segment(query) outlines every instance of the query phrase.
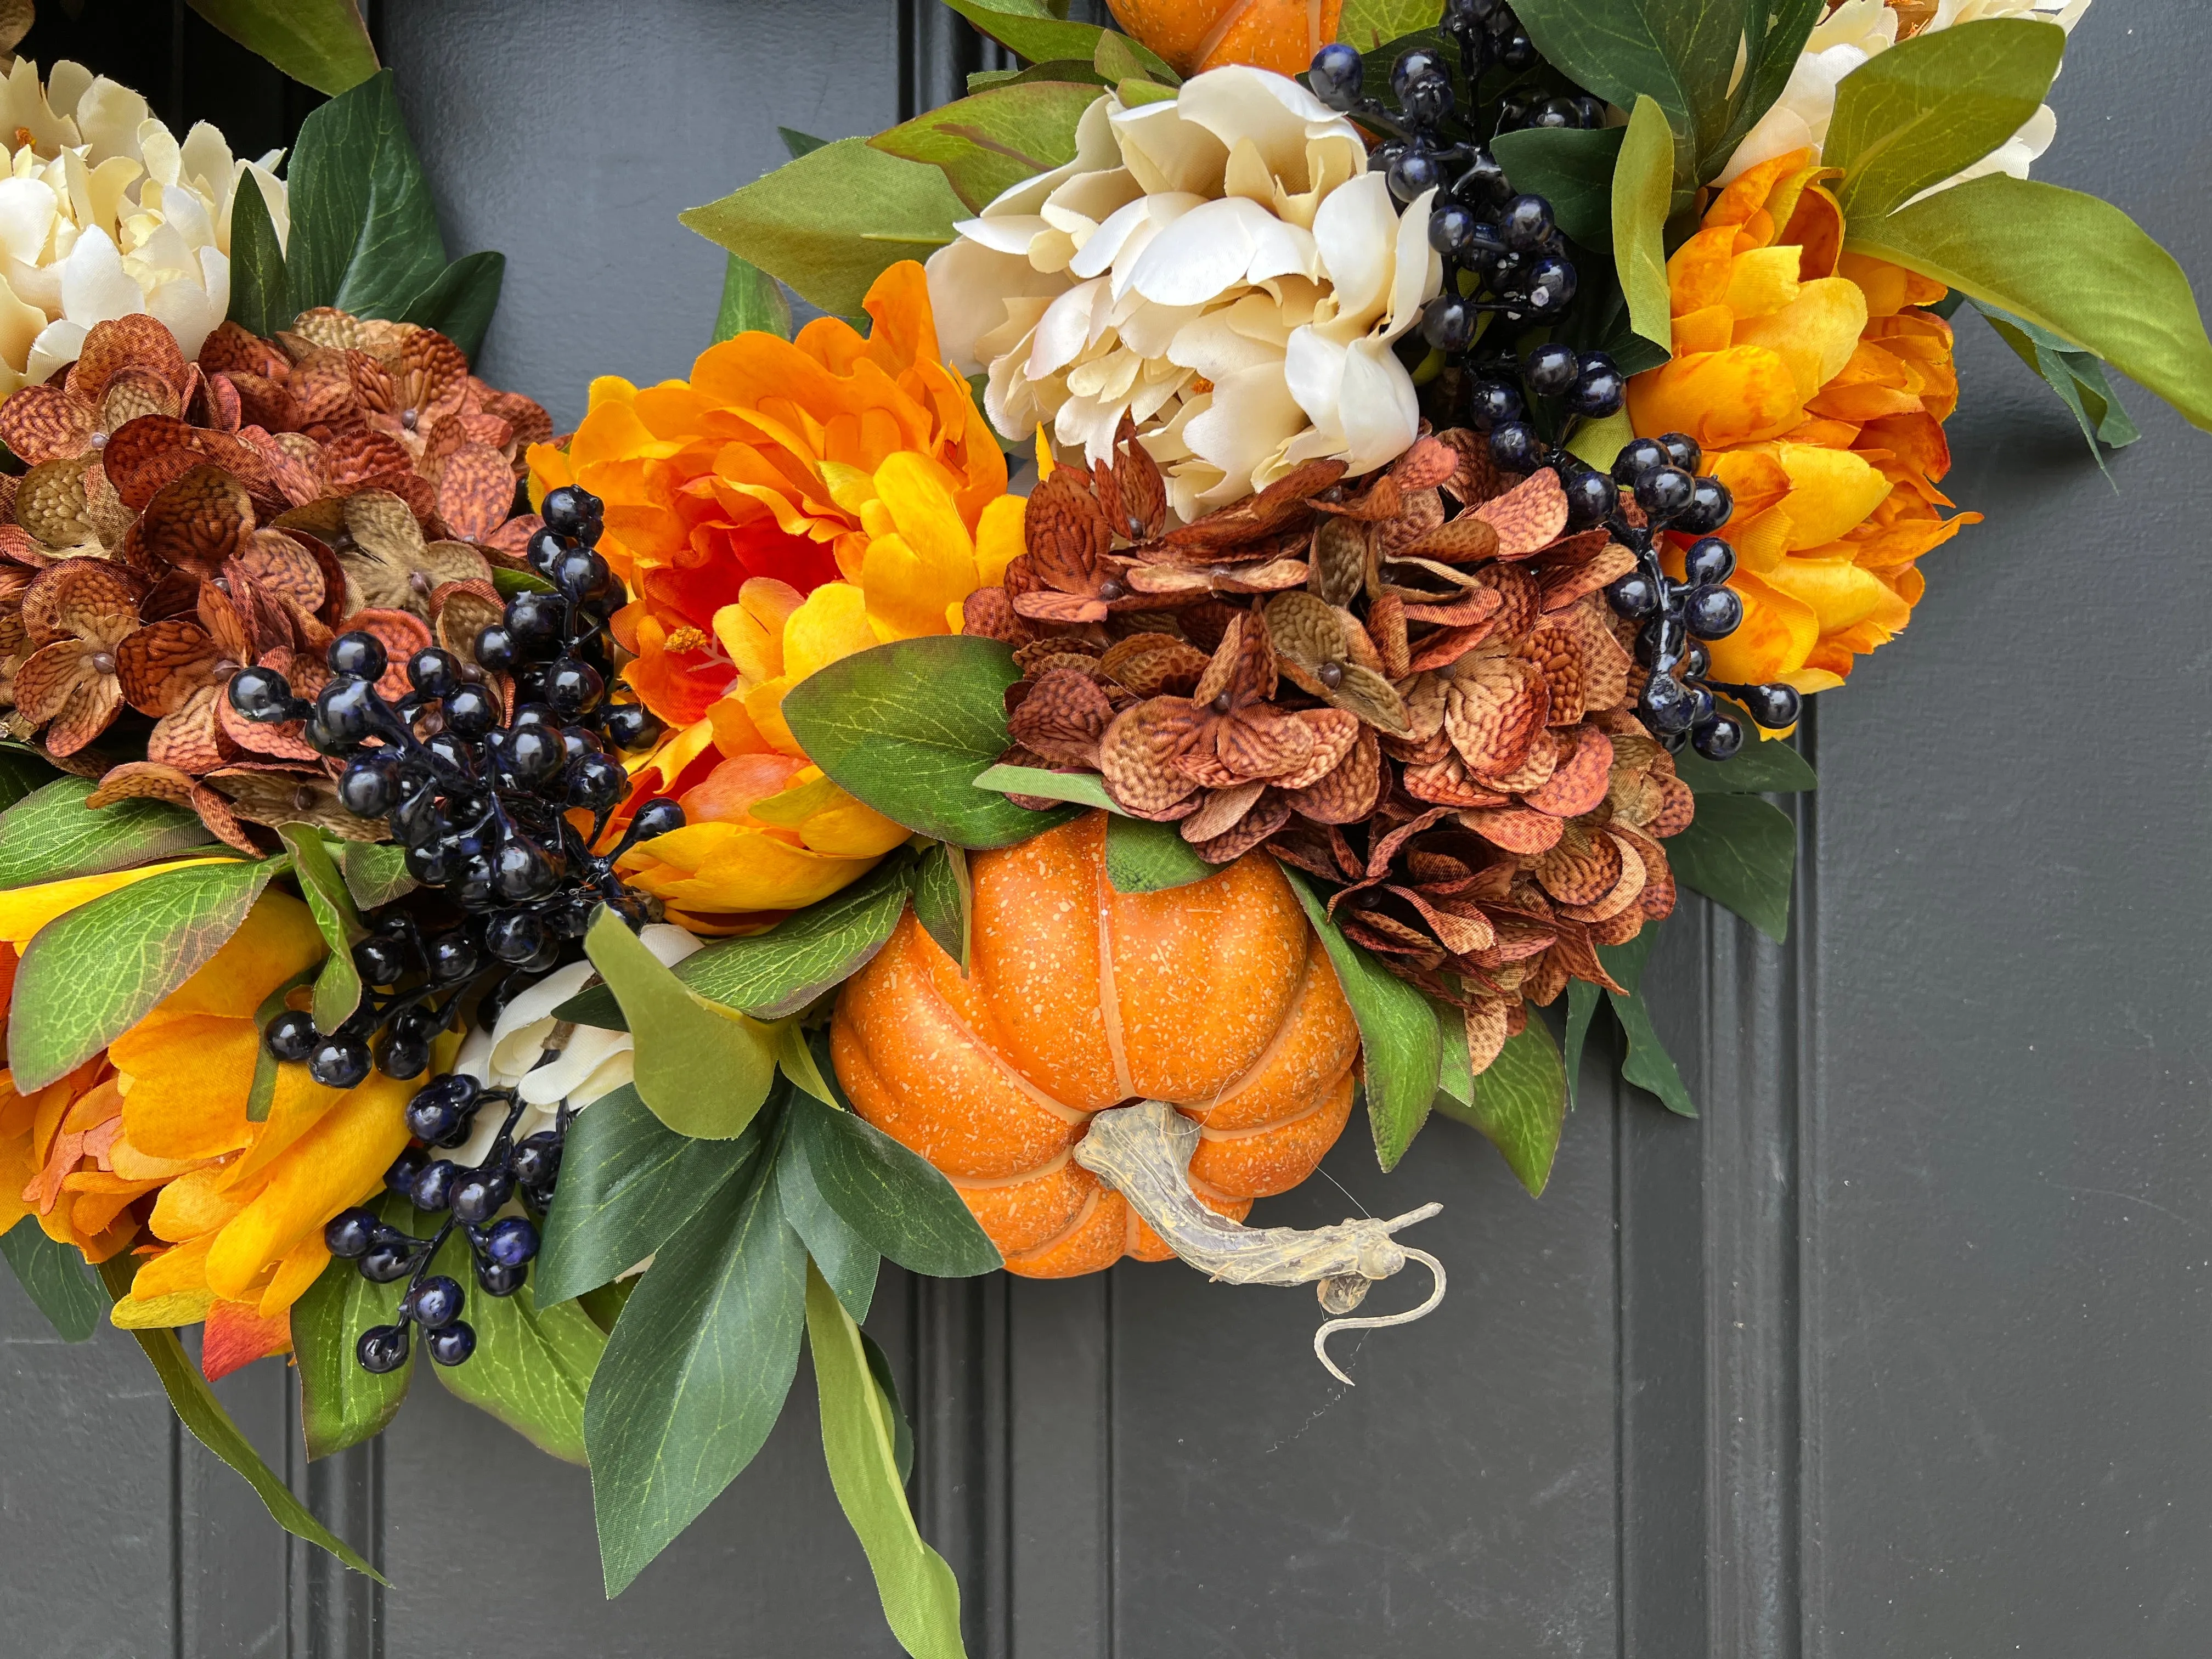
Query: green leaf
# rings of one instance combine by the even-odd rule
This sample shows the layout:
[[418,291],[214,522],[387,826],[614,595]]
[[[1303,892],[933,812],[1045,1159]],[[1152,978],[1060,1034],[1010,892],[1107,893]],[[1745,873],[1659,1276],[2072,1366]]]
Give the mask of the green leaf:
[[850,1111],[829,1108],[805,1096],[793,1097],[787,1132],[802,1145],[812,1183],[830,1206],[861,1240],[876,1252],[913,1271],[943,1277],[972,1276],[1000,1267],[1003,1261],[950,1182],[931,1164]]
[[1784,738],[1750,741],[1731,759],[1723,763],[1709,762],[1687,746],[1674,757],[1677,775],[1699,794],[1793,793],[1814,789],[1817,776],[1801,754]]
[[[173,1329],[137,1329],[131,1333],[148,1356],[179,1419],[195,1438],[248,1482],[276,1522],[289,1533],[331,1553],[349,1567],[389,1587],[387,1580],[311,1512],[269,1467],[222,1406],[197,1365],[189,1358]],[[112,1258],[100,1268],[112,1300],[126,1292],[137,1264],[129,1258]]]
[[[1175,97],[1182,78],[1132,37],[1112,29],[1102,29],[1090,63],[1095,75],[1118,87],[1130,87],[1135,94],[1127,92],[1121,94],[1125,107],[1157,100],[1157,96]],[[1075,80],[1086,82],[1091,77],[1078,76]]]
[[1607,995],[1628,1042],[1620,1073],[1624,1079],[1656,1096],[1668,1109],[1685,1117],[1697,1117],[1698,1112],[1674,1061],[1655,1032],[1647,1006],[1639,993],[1626,997],[1608,992]]
[[833,662],[798,683],[784,697],[781,713],[796,739],[828,775],[865,804],[926,836],[975,850],[1015,844],[1066,820],[1072,811],[1033,812],[973,783],[1011,744],[1002,694],[1020,676],[1005,644],[981,636],[925,636],[879,646]]
[[1604,994],[1603,988],[1590,981],[1577,978],[1569,980],[1563,1062],[1570,1109],[1576,1104],[1582,1058],[1590,1025]]
[[[1438,26],[1443,15],[1441,0],[1346,0],[1340,18],[1335,38],[1364,52],[1401,36]],[[1541,194],[1537,185],[1520,184],[1516,174],[1516,187]]]
[[1395,1167],[1421,1127],[1438,1091],[1443,1052],[1438,1018],[1423,994],[1387,971],[1373,956],[1348,939],[1328,915],[1323,901],[1304,873],[1285,866],[1284,872],[1329,956],[1361,1034],[1366,1097],[1378,1160],[1385,1172]]
[[65,775],[54,768],[42,753],[0,744],[0,811],[12,806],[17,802]]
[[2070,349],[2057,337],[1994,307],[1975,301],[1974,306],[2010,349],[2053,390],[2073,416],[2101,471],[2112,478],[2100,445],[2118,448],[2134,442],[2142,434],[2112,392],[2098,359],[2087,353]]
[[1706,794],[1698,798],[1694,822],[1666,842],[1667,859],[1678,880],[1735,912],[1778,943],[1786,940],[1796,848],[1796,826],[1788,815],[1769,803],[1749,795]]
[[562,1303],[605,1284],[652,1255],[761,1151],[757,1127],[734,1139],[699,1140],[663,1127],[629,1084],[596,1100],[573,1119],[567,1133],[562,1177],[544,1225],[542,1249],[530,1276],[543,1302]]
[[1665,225],[1671,210],[1674,161],[1674,140],[1659,105],[1649,96],[1639,96],[1630,120],[1613,177],[1611,202],[1613,243],[1617,273],[1635,334],[1665,350],[1672,349],[1671,296],[1666,262]]
[[896,1383],[888,1358],[875,1340],[863,1330],[861,1339],[871,1374],[880,1389],[894,1430],[894,1459],[900,1480],[903,1482],[911,1477],[915,1449],[914,1437],[908,1420],[902,1411]]
[[404,128],[390,70],[383,70],[314,110],[302,123],[288,173],[291,222],[286,252],[289,302],[303,310],[328,304],[364,317],[395,319],[446,270],[447,261],[426,178]]
[[1597,954],[1607,972],[1625,992],[1633,994],[1640,989],[1641,977],[1659,935],[1659,923],[1641,928],[1637,935],[1621,945],[1597,945]]
[[[280,1063],[265,1045],[256,1049],[255,1064],[245,1111],[248,1122],[265,1122],[271,1109]],[[270,1022],[288,1007],[290,993],[314,980],[319,969],[311,967],[296,973],[270,991],[256,1008],[254,1017],[257,1032],[264,1032]]]
[[872,147],[890,155],[939,167],[963,204],[978,212],[1011,186],[1073,160],[1076,151],[1076,128],[1082,115],[1102,94],[1097,85],[1037,82],[988,89],[933,109],[867,140]]
[[656,1116],[677,1133],[702,1139],[731,1139],[743,1133],[767,1098],[775,1074],[773,1036],[757,1021],[706,1002],[684,987],[611,910],[603,908],[586,937],[586,953],[620,1002],[629,1028],[636,1036],[635,1088]]
[[794,1088],[826,1104],[838,1103],[833,1086],[828,1082],[822,1060],[817,1058],[798,1015],[775,1024],[777,1066],[781,1075]]
[[966,976],[971,966],[973,891],[965,852],[956,845],[940,842],[933,844],[916,868],[913,896],[917,921]]
[[[1565,1073],[1559,1052],[1547,1025],[1532,1013],[1522,1032],[1508,1039],[1488,1068],[1471,1079],[1472,1099],[1462,1102],[1449,1087],[1439,1094],[1437,1109],[1477,1128],[1498,1148],[1515,1174],[1532,1196],[1541,1196],[1556,1155],[1568,1103]],[[1448,1052],[1455,1048],[1462,1073],[1467,1066],[1464,1021],[1444,1021],[1439,1010],[1438,1018]]]
[[351,956],[352,946],[367,935],[343,879],[314,826],[297,823],[279,827],[279,838],[293,857],[293,872],[329,951],[316,981],[312,1011],[319,1030],[335,1031],[359,1006],[363,988]]
[[343,878],[358,910],[374,910],[414,890],[417,884],[406,870],[404,848],[390,843],[371,843],[349,841],[344,843],[338,860]]
[[1551,204],[1555,221],[1566,235],[1583,247],[1601,252],[1613,247],[1613,179],[1626,128],[1576,129],[1534,127],[1498,133],[1491,145],[1495,158],[1507,169],[1516,189],[1542,196]]
[[[1609,472],[1621,449],[1634,437],[1632,419],[1625,406],[1608,417],[1578,419],[1567,447],[1570,452],[1596,470]],[[1647,351],[1656,350],[1650,343],[1631,335],[1638,346]]]
[[609,1339],[574,1302],[543,1303],[530,1279],[509,1297],[491,1297],[472,1281],[468,1240],[458,1231],[448,1237],[434,1266],[465,1286],[465,1317],[477,1332],[477,1345],[470,1359],[459,1366],[431,1366],[446,1389],[514,1429],[541,1450],[574,1464],[585,1462],[584,1415],[587,1392]]
[[[1098,72],[1094,59],[1056,59],[1020,69],[975,71],[966,76],[965,90],[970,94],[995,88],[1044,82],[1071,83],[1090,82],[1102,88],[1109,83],[1108,78]],[[1105,37],[1102,35],[1100,50],[1103,50]]]
[[299,311],[289,304],[283,249],[276,234],[265,197],[252,173],[240,177],[232,210],[230,261],[230,301],[228,316],[253,334],[265,337],[290,327]]
[[41,786],[0,812],[0,890],[133,867],[210,847],[210,835],[195,813],[150,798],[131,798],[96,810],[83,804],[98,786],[93,780],[66,776]]
[[340,94],[376,74],[380,64],[368,30],[352,0],[191,0],[191,9],[221,31],[292,78],[326,94]]
[[805,1244],[811,1260],[854,1321],[866,1320],[878,1281],[881,1255],[847,1224],[823,1195],[813,1179],[799,1137],[787,1136],[778,1156],[775,1170],[779,1199],[787,1220]]
[[2021,18],[1990,18],[1920,33],[1869,58],[1841,80],[1820,160],[1845,173],[1835,191],[1848,223],[1880,218],[1923,191],[1979,161],[2008,141],[2040,106],[2059,67],[2068,37],[2057,23]]
[[[290,1310],[290,1329],[300,1387],[301,1422],[308,1458],[317,1460],[373,1438],[390,1424],[400,1408],[411,1381],[420,1342],[411,1342],[404,1363],[394,1371],[377,1376],[362,1368],[357,1358],[358,1339],[370,1327],[395,1323],[405,1280],[378,1285],[359,1272],[352,1261],[333,1259]],[[410,1201],[389,1193],[371,1207],[387,1224],[408,1230],[417,1218]]]
[[805,1297],[805,1251],[783,1218],[769,1164],[736,1175],[658,1254],[624,1309],[597,1368],[585,1409],[585,1431],[606,1594],[617,1594],[751,1462],[774,1425],[795,1374]]
[[2075,349],[2091,352],[2169,403],[2195,426],[2212,430],[2212,348],[2186,276],[2174,260],[2120,210],[2097,198],[2042,183],[1993,174],[1954,186],[1883,218],[1850,225],[1846,247],[1920,272],[2049,332]]
[[765,331],[789,340],[793,333],[791,308],[783,290],[773,277],[733,252],[727,259],[724,283],[712,340],[718,344],[745,331]]
[[1673,137],[1669,170],[1676,188],[1691,189],[1719,170],[1717,161],[1736,106],[1729,94],[1739,46],[1745,44],[1748,20],[1766,14],[1768,0],[1522,0],[1513,9],[1544,59],[1572,81],[1632,112],[1641,98],[1652,100]]
[[0,1255],[4,1255],[27,1296],[64,1340],[73,1343],[88,1340],[98,1328],[108,1302],[77,1249],[47,1237],[34,1217],[24,1216],[0,1237]]
[[506,257],[499,252],[480,251],[452,262],[406,305],[401,319],[432,328],[447,336],[472,363],[476,361],[501,295]]
[[794,160],[827,146],[830,141],[817,137],[797,130],[780,125],[775,129],[790,157]]
[[[1067,21],[1054,15],[1042,0],[1000,0],[998,4],[987,4],[981,0],[945,0],[945,3],[982,33],[1034,63],[1070,58],[1096,63],[1103,29],[1092,25]],[[1166,87],[1180,83],[1171,67],[1139,43],[1131,39],[1128,50],[1151,79]]]
[[713,203],[682,212],[681,222],[781,280],[824,312],[857,315],[871,283],[889,266],[903,259],[925,259],[931,251],[954,240],[953,224],[968,212],[939,170],[887,155],[856,137],[825,145]]
[[48,922],[25,946],[15,983],[8,1032],[9,1061],[17,1091],[27,1093],[55,1081],[100,1052],[213,957],[243,921],[254,900],[286,861],[279,860],[199,866],[163,872],[93,900]]
[[869,1559],[887,1623],[902,1648],[916,1659],[966,1659],[960,1629],[958,1584],[948,1565],[921,1539],[905,1495],[896,1451],[896,1411],[876,1381],[861,1334],[820,1273],[809,1269],[804,1295],[805,1319],[816,1375],[825,1462],[842,1508]]
[[1153,892],[1186,886],[1218,873],[1221,866],[1209,864],[1181,836],[1174,824],[1113,815],[1107,819],[1105,859],[1108,878],[1114,890],[1124,893]]
[[495,568],[492,574],[495,588],[502,599],[510,599],[521,592],[553,592],[557,591],[551,581],[531,571]]
[[1107,791],[1102,778],[1091,773],[1060,773],[1046,769],[1006,764],[992,765],[972,781],[975,787],[1047,798],[1102,810],[1116,816],[1128,816]]
[[639,1278],[629,1278],[601,1285],[574,1297],[576,1304],[586,1313],[603,1333],[611,1334],[623,1309],[640,1281]]
[[1745,70],[1735,94],[1733,111],[1718,143],[1701,156],[1700,182],[1717,177],[1743,138],[1778,98],[1796,68],[1813,27],[1821,20],[1830,0],[1769,0],[1768,4],[1753,4],[1747,8],[1744,33],[1746,51]]

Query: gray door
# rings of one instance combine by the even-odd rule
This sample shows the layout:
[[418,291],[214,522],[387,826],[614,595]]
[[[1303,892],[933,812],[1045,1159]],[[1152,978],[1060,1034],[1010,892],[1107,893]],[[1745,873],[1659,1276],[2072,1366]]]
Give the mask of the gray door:
[[[1532,1204],[1485,1142],[1440,1119],[1387,1181],[1356,1135],[1269,1218],[1300,1225],[1442,1199],[1423,1240],[1452,1270],[1440,1314],[1345,1348],[1352,1391],[1311,1363],[1310,1295],[1213,1286],[1173,1263],[1062,1284],[890,1282],[870,1324],[897,1362],[921,1440],[917,1513],[960,1576],[977,1659],[1636,1655],[1636,1659],[2200,1659],[2212,1639],[2212,1133],[2204,1011],[2212,996],[2205,509],[2212,447],[2146,396],[2134,400],[2147,434],[2101,482],[2063,414],[1984,327],[1964,321],[1954,495],[1989,518],[1933,557],[1913,626],[1806,721],[1823,787],[1798,807],[1805,854],[1796,928],[1786,949],[1690,899],[1646,981],[1705,1115],[1686,1124],[1589,1065],[1550,1193]],[[391,1577],[385,1592],[284,1539],[238,1481],[179,1432],[135,1346],[115,1334],[65,1347],[0,1275],[0,1652],[27,1656],[844,1656],[895,1652],[822,1470],[808,1379],[757,1464],[616,1604],[601,1601],[586,1480],[426,1382],[381,1442],[307,1468],[280,1366],[258,1365],[218,1390],[294,1484]],[[389,0],[378,19],[457,246],[505,248],[512,263],[485,371],[574,419],[588,374],[680,374],[710,331],[721,257],[673,217],[780,160],[778,123],[830,137],[872,131],[957,88],[959,46],[934,0]],[[2212,276],[2212,133],[2201,115],[2212,49],[2191,0],[2101,0],[2056,92],[2061,138],[2039,173],[2121,204],[2202,278]]]

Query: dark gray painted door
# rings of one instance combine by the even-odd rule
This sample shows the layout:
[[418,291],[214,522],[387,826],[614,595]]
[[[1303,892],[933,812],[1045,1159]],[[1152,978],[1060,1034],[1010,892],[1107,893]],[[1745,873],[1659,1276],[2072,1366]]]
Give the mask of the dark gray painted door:
[[[1388,1181],[1352,1135],[1316,1182],[1270,1209],[1298,1224],[1442,1199],[1425,1242],[1451,1267],[1451,1296],[1425,1323],[1348,1344],[1349,1392],[1311,1363],[1310,1296],[1214,1286],[1171,1264],[1071,1283],[890,1284],[872,1324],[901,1365],[922,1442],[918,1512],[962,1577],[977,1659],[1712,1655],[1715,1659],[2193,1659],[2212,1649],[2212,1200],[2203,1011],[2212,995],[2207,798],[2206,441],[2138,395],[2146,437],[2102,483],[2056,405],[1983,328],[1965,324],[1954,495],[1990,519],[1934,557],[1915,624],[1807,722],[1825,787],[1800,812],[1807,860],[1793,941],[1778,949],[1693,901],[1662,945],[1661,1019],[1706,1110],[1687,1125],[1589,1069],[1550,1194],[1532,1204],[1471,1133],[1439,1121]],[[380,1444],[303,1467],[280,1367],[258,1366],[220,1390],[273,1459],[393,1580],[385,1593],[283,1539],[240,1485],[177,1431],[135,1347],[114,1334],[67,1348],[0,1281],[0,1653],[30,1656],[889,1655],[866,1572],[822,1475],[808,1378],[757,1465],[616,1605],[599,1600],[586,1479],[428,1384]],[[436,179],[453,246],[504,247],[512,263],[486,371],[574,417],[587,374],[679,374],[709,331],[720,257],[672,217],[779,159],[778,123],[830,137],[870,131],[954,88],[957,50],[933,0],[391,1],[380,23]],[[2126,206],[2200,277],[2212,273],[2212,135],[2197,114],[2212,50],[2187,0],[2103,0],[2080,27],[2045,175]]]

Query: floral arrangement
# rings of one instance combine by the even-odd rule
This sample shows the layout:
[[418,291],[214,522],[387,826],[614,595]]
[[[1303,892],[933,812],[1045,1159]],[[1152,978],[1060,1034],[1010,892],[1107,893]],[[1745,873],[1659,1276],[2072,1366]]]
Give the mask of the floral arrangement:
[[[1255,1204],[1310,1176],[1362,1103],[1382,1166],[1398,1167],[1432,1111],[1473,1125],[1540,1194],[1600,1008],[1621,1025],[1627,1079],[1692,1113],[1638,990],[1654,935],[1690,889],[1783,935],[1796,831],[1769,797],[1814,786],[1789,732],[1911,621],[1927,556],[1978,521],[1945,496],[1955,314],[1978,311],[2061,398],[2097,456],[2133,438],[2106,365],[2212,426],[2212,347],[2179,268],[2116,209],[2027,178],[2056,128],[2044,99],[2086,0],[1359,0],[1303,8],[1116,3],[1123,33],[1017,3],[951,3],[1032,68],[973,76],[968,96],[868,139],[793,139],[790,164],[684,218],[732,252],[717,338],[681,381],[595,380],[574,432],[471,368],[500,285],[497,254],[447,261],[385,75],[349,69],[289,157],[243,164],[204,126],[178,144],[130,94],[67,65],[13,70],[0,475],[0,933],[9,1067],[0,1081],[0,1243],[64,1334],[132,1329],[191,1428],[256,1486],[282,1524],[370,1570],[270,1475],[205,1383],[258,1358],[291,1355],[310,1456],[380,1432],[420,1369],[592,1477],[608,1593],[619,1593],[758,1451],[811,1346],[830,1473],[908,1652],[960,1653],[957,1584],[917,1532],[903,1488],[912,1449],[888,1365],[861,1331],[880,1269],[1060,1277],[1172,1256],[1230,1282],[1315,1285],[1329,1335],[1422,1317],[1445,1297],[1447,1265],[1401,1237],[1439,1206],[1304,1231],[1247,1224]],[[1409,1310],[1358,1311],[1411,1262],[1431,1286]],[[793,333],[787,289],[823,313]]]

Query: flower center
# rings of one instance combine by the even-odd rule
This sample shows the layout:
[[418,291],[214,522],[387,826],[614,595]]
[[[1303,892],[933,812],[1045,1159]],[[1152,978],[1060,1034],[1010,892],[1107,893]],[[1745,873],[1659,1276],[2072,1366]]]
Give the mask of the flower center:
[[411,407],[402,411],[400,417],[400,422],[404,430],[413,432],[417,428],[420,418],[418,412]]
[[106,675],[113,674],[118,665],[115,657],[110,653],[103,650],[95,652],[89,659],[90,666],[97,674]]
[[303,782],[293,791],[293,803],[295,810],[305,811],[313,807],[317,802],[314,789]]
[[1117,600],[1125,596],[1127,591],[1119,580],[1110,578],[1102,582],[1097,591],[1097,596],[1100,599],[1110,602]]
[[1232,705],[1231,694],[1225,690],[1213,700],[1210,706],[1212,711],[1218,715],[1226,715],[1231,712]]
[[426,595],[433,590],[435,583],[428,573],[419,570],[410,572],[408,580],[410,587],[417,593]]
[[1339,689],[1344,678],[1344,666],[1339,663],[1331,661],[1323,663],[1318,670],[1317,677],[1324,686],[1331,690]]
[[105,431],[96,430],[89,436],[89,445],[94,451],[104,450],[109,441],[109,434]]

